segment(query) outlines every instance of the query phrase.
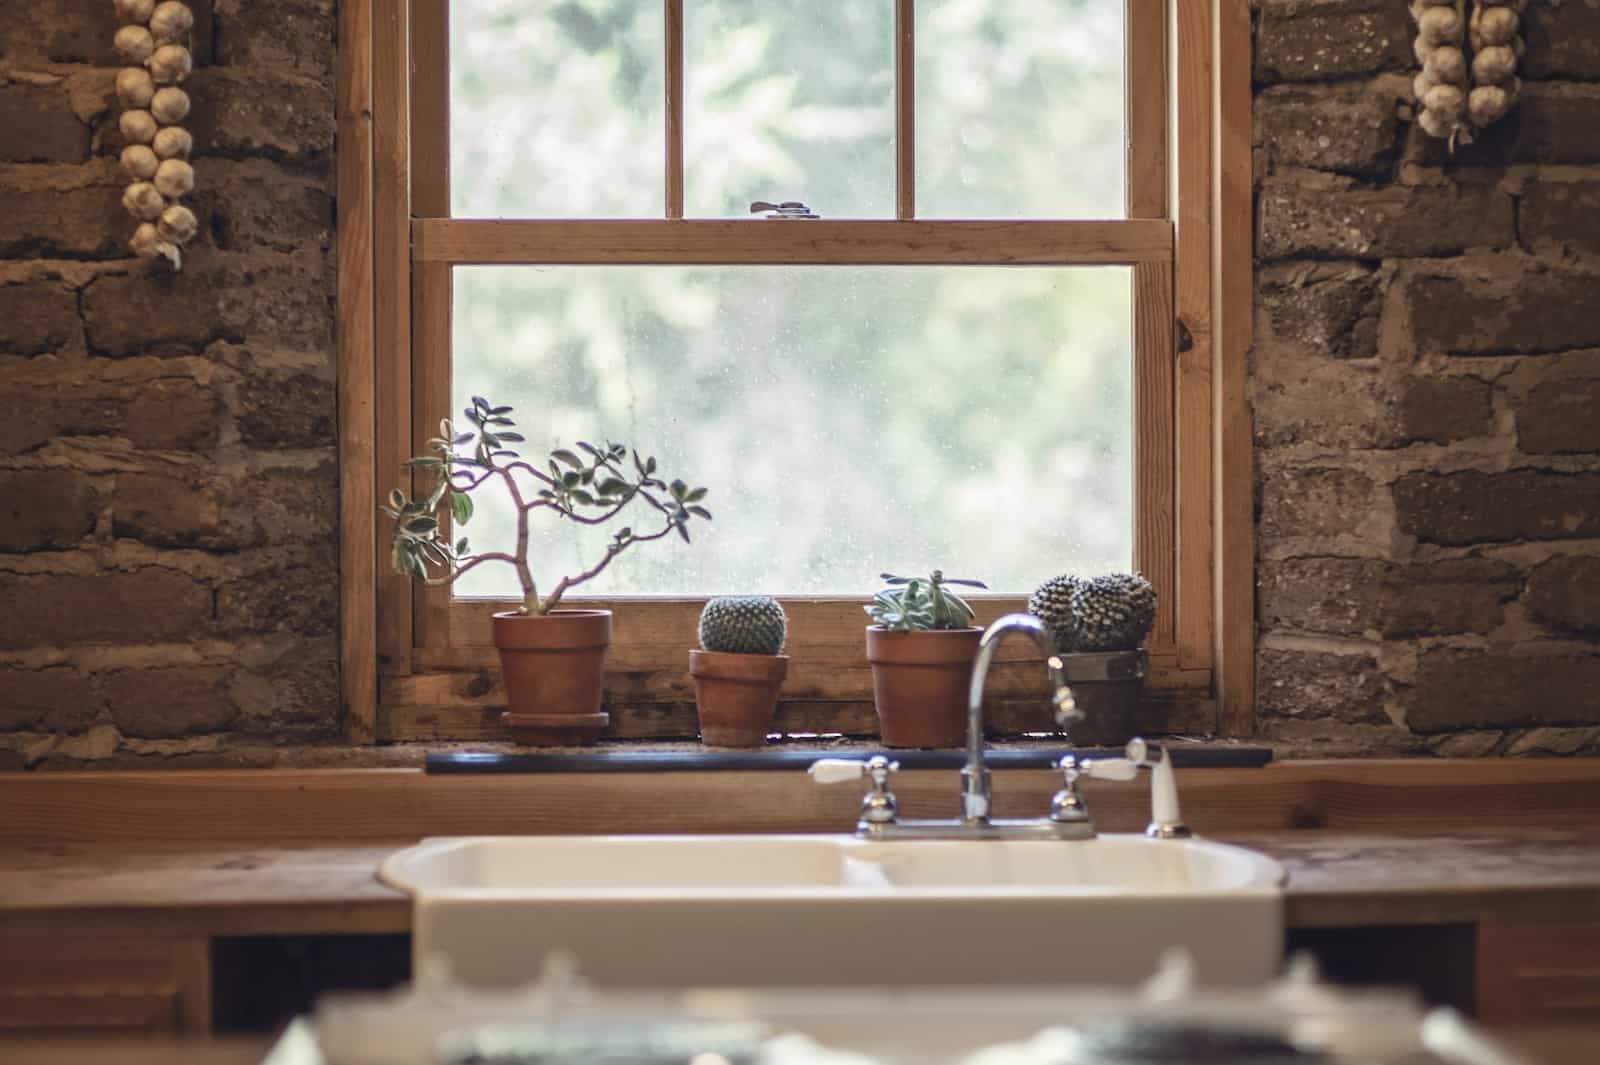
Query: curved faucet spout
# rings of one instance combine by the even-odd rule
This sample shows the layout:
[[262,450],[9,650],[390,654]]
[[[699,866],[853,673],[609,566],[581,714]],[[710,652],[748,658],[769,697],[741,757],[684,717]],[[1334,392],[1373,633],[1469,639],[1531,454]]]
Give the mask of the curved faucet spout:
[[982,635],[969,689],[966,764],[962,771],[962,819],[970,824],[986,822],[989,818],[991,799],[990,779],[984,756],[983,697],[988,670],[1000,641],[1011,632],[1027,633],[1046,655],[1046,665],[1052,685],[1052,703],[1057,724],[1064,725],[1080,717],[1065,679],[1061,660],[1055,652],[1048,627],[1035,615],[1013,612],[997,619]]

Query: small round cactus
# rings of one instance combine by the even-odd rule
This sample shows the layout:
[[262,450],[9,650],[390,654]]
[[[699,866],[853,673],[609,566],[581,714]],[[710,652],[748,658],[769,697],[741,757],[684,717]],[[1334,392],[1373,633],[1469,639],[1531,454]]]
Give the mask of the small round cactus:
[[713,598],[707,603],[700,617],[698,634],[702,649],[712,652],[759,655],[776,655],[782,652],[787,632],[787,618],[780,604],[770,596],[728,596]]
[[1057,649],[1062,652],[1104,652],[1136,649],[1153,627],[1157,596],[1150,582],[1138,574],[1114,573],[1088,580],[1069,576],[1057,577],[1038,588],[1030,598],[1029,609],[1052,628]]

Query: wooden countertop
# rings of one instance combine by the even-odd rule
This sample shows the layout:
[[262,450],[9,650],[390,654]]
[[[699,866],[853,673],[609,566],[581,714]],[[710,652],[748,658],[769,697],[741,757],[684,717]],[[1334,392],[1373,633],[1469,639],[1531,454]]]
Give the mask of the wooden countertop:
[[[189,842],[181,846],[82,844],[27,844],[0,848],[0,932],[137,929],[142,933],[181,935],[313,934],[410,931],[410,900],[374,879],[379,862],[409,841],[342,843],[323,841],[258,845]],[[1262,833],[1231,833],[1221,838],[1273,855],[1288,868],[1286,919],[1290,927],[1471,922],[1481,918],[1595,919],[1600,916],[1600,832],[1547,830],[1419,836],[1322,830]]]

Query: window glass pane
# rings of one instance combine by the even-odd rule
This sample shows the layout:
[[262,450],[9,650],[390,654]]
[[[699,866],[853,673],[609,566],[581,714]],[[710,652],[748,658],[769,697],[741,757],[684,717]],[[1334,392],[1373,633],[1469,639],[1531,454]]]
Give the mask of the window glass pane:
[[[458,267],[454,272],[454,406],[480,393],[496,404],[514,404],[527,455],[607,435],[658,455],[665,473],[709,487],[714,522],[698,530],[693,547],[673,540],[637,546],[586,589],[592,593],[869,593],[880,571],[922,572],[938,565],[952,576],[985,578],[996,591],[1025,592],[1060,571],[1127,568],[1132,554],[1131,271],[1126,268],[835,267]],[[537,573],[544,586],[598,558],[609,534],[539,517],[535,531]],[[482,491],[468,532],[478,550],[514,542],[509,506]],[[483,565],[457,583],[457,595],[515,594],[516,581],[506,566]]]
[[450,134],[452,214],[457,217],[662,217],[664,213],[664,15],[660,0],[450,0],[451,129]]
[[934,218],[1125,218],[1125,36],[1123,0],[917,0],[915,18],[917,215]]
[[893,13],[891,0],[851,0],[845,3],[795,3],[788,0],[685,0],[685,213],[691,217],[747,216],[751,201],[803,201],[823,217],[894,217]]

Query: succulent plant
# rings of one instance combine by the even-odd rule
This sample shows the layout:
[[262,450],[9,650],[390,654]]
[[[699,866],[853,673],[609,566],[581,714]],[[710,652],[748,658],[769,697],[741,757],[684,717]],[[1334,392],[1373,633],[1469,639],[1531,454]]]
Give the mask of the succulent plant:
[[961,629],[969,627],[976,616],[971,606],[947,586],[958,585],[983,589],[987,587],[983,582],[969,579],[946,579],[940,570],[933,570],[928,578],[908,578],[885,573],[879,576],[890,586],[876,593],[873,603],[864,608],[875,624],[885,629],[901,632]]
[[712,652],[757,655],[776,655],[781,653],[786,638],[787,620],[782,606],[772,597],[760,595],[715,597],[708,601],[700,616],[698,634],[702,649]]
[[1091,579],[1065,575],[1048,580],[1030,595],[1029,610],[1051,628],[1057,650],[1064,653],[1135,650],[1149,633],[1153,625],[1156,606],[1156,594],[1151,583],[1139,574],[1114,573]]
[[[693,517],[709,521],[712,515],[700,504],[708,490],[679,480],[667,481],[657,474],[657,460],[616,442],[598,446],[580,440],[574,450],[559,448],[550,452],[542,467],[524,459],[510,445],[526,439],[515,430],[511,406],[495,406],[475,395],[464,413],[473,430],[460,432],[448,418],[440,421],[440,435],[428,441],[432,454],[408,459],[406,467],[433,480],[415,499],[396,488],[380,510],[395,521],[390,556],[394,570],[431,586],[447,586],[483,562],[511,564],[519,579],[525,615],[548,614],[570,589],[595,577],[626,549],[674,534],[689,543],[688,527]],[[562,577],[547,594],[541,597],[530,566],[530,516],[543,508],[575,523],[592,526],[608,523],[637,500],[654,512],[653,529],[644,532],[627,525],[615,532],[597,562],[583,572]],[[452,540],[444,529],[446,515],[463,527],[475,512],[471,493],[493,480],[508,493],[516,516],[517,538],[514,551],[471,552],[466,537]]]

